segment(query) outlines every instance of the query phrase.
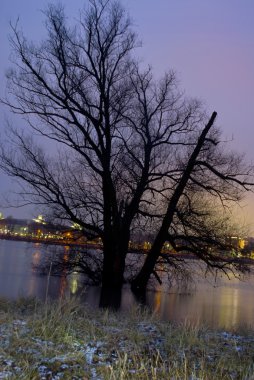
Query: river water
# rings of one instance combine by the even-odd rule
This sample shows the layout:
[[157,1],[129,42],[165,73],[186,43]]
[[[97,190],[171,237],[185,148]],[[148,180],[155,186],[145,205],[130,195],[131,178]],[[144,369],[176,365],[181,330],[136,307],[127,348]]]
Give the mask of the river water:
[[[223,276],[215,281],[211,278],[204,280],[199,278],[194,286],[190,288],[166,288],[147,292],[146,305],[163,320],[183,322],[199,325],[204,324],[211,327],[231,329],[246,326],[254,329],[254,276],[252,275],[242,281],[233,277],[229,280]],[[67,277],[56,277],[38,274],[33,268],[40,263],[45,253],[45,245],[34,243],[20,242],[5,240],[0,240],[0,297],[5,297],[11,299],[16,299],[20,297],[36,297],[42,300],[49,298],[55,299],[65,296],[80,295],[82,302],[98,308],[100,295],[100,289],[96,287],[84,287],[81,276],[75,273]],[[126,312],[132,308],[137,302],[127,286],[122,292],[122,298],[121,311]],[[68,247],[63,247],[64,250],[68,251]]]

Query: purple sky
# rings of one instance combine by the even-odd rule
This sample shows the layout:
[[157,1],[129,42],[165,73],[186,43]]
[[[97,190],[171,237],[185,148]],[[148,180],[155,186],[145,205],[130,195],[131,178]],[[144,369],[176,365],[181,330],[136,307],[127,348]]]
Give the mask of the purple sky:
[[[182,86],[187,95],[193,96],[203,100],[209,111],[217,110],[218,114],[217,123],[222,127],[224,138],[235,140],[231,143],[237,151],[245,152],[248,161],[254,162],[254,151],[253,147],[254,131],[254,0],[122,0],[133,20],[135,29],[138,34],[143,46],[138,53],[145,63],[151,64],[157,76],[163,74],[167,69],[172,68],[176,70]],[[1,0],[0,23],[0,46],[1,50],[0,69],[0,95],[4,93],[4,73],[9,64],[8,60],[10,53],[8,39],[9,29],[9,21],[19,17],[24,33],[33,40],[40,40],[44,35],[42,10],[49,1],[43,0],[38,1],[30,0]],[[247,222],[252,224],[251,229],[254,234],[254,196],[246,198],[243,213]],[[68,16],[71,21],[87,1],[77,0],[68,1],[64,0]],[[0,209],[5,215],[9,214],[20,217],[32,215],[27,209],[19,210],[6,210],[2,208],[0,199]],[[1,188],[0,193],[14,187],[7,178],[0,173]],[[3,128],[4,117],[8,117],[8,111],[0,106],[0,132]]]

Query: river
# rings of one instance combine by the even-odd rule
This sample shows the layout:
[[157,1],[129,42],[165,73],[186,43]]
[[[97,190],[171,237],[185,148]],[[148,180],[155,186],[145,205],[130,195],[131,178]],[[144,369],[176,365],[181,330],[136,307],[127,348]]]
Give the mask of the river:
[[[250,275],[242,282],[232,276],[229,281],[225,276],[215,282],[212,278],[204,280],[199,278],[191,288],[165,288],[148,291],[146,299],[147,306],[163,320],[183,322],[199,325],[205,324],[210,327],[230,329],[245,326],[254,329],[254,276]],[[34,297],[44,300],[48,298],[56,299],[64,296],[68,297],[79,295],[82,301],[93,307],[98,307],[99,303],[100,291],[99,287],[84,287],[81,276],[75,273],[67,277],[56,277],[38,274],[33,268],[40,263],[45,253],[45,245],[35,243],[19,242],[7,240],[0,240],[0,297],[5,297],[9,299],[16,299],[20,297]],[[128,287],[123,287],[121,310],[127,313],[137,302]],[[62,249],[68,251],[67,246]]]

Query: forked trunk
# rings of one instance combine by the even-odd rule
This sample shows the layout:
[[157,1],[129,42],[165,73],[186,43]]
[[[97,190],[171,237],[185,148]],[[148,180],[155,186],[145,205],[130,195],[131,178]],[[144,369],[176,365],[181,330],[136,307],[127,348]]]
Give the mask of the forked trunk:
[[134,280],[132,281],[131,288],[134,293],[140,297],[140,296],[144,297],[148,282],[150,278],[150,277],[154,270],[159,256],[164,243],[163,234],[159,234],[161,235],[158,235],[145,261],[143,266],[138,274]]
[[196,164],[196,161],[203,146],[209,131],[213,125],[215,119],[217,114],[216,112],[213,112],[212,116],[203,130],[200,135],[196,145],[192,153],[189,158],[188,162],[177,185],[173,194],[169,202],[166,213],[163,220],[161,227],[155,239],[151,249],[148,253],[144,264],[140,271],[132,283],[132,288],[133,292],[144,293],[148,282],[151,275],[154,272],[156,264],[164,243],[166,241],[169,229],[173,220],[174,214],[177,207],[178,202],[182,195],[188,182],[193,170]]

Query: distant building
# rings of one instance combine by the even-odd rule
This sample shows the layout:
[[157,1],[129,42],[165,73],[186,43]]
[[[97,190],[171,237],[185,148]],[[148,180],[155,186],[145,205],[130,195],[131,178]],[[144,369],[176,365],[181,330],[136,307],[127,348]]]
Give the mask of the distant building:
[[52,223],[46,223],[43,218],[42,220],[39,218],[33,220],[21,219],[17,219],[10,217],[0,219],[0,233],[3,237],[3,235],[17,237],[44,238],[63,238],[63,232],[66,231],[66,227],[50,224]]

